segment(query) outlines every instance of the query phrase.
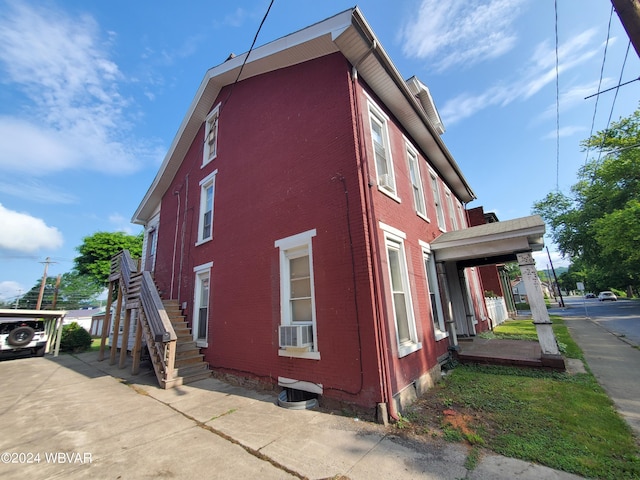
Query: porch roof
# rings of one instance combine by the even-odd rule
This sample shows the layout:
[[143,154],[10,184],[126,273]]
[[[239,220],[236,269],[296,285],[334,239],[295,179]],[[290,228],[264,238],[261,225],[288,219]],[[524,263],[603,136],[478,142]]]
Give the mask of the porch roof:
[[539,215],[534,215],[505,221],[490,223],[444,233],[434,240],[430,245],[437,261],[455,261],[467,267],[512,261],[516,259],[516,253],[530,251],[540,251],[544,246],[545,223]]

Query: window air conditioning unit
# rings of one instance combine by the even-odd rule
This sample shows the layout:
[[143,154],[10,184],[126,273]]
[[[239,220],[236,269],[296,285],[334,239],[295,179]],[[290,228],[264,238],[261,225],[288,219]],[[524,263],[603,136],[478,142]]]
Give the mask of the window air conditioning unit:
[[383,174],[379,176],[379,181],[378,183],[380,187],[385,188],[391,190],[393,190],[393,180],[391,175],[389,174]]
[[279,328],[279,346],[282,348],[293,347],[297,348],[308,347],[313,347],[313,325],[281,325]]

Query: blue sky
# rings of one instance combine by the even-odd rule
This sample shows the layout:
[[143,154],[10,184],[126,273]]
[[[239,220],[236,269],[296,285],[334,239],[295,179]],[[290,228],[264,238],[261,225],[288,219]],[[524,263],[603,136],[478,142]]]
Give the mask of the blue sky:
[[[16,1],[0,0],[0,298],[10,299],[32,287],[42,275],[44,258],[51,257],[50,276],[68,272],[83,238],[99,231],[140,232],[129,220],[151,182],[207,69],[223,62],[230,54],[247,52],[270,0],[219,2],[184,0],[176,2],[74,0]],[[583,98],[611,86],[638,77],[640,62],[632,46],[622,71],[628,39],[615,12],[606,44],[611,5],[608,0],[558,0],[559,104],[559,138],[556,121],[555,20],[554,0],[395,0],[363,0],[358,4],[403,77],[418,76],[430,89],[446,129],[443,139],[479,198],[468,207],[483,206],[503,220],[530,215],[533,203],[557,188],[566,192],[588,156],[579,145],[593,131],[604,130],[611,115],[614,121],[635,111],[640,97],[640,81],[621,88],[614,103],[614,91],[589,100]],[[261,45],[354,6],[351,1],[276,0],[255,44]],[[548,261],[543,257],[537,268],[546,268]],[[554,257],[554,265],[567,264]]]

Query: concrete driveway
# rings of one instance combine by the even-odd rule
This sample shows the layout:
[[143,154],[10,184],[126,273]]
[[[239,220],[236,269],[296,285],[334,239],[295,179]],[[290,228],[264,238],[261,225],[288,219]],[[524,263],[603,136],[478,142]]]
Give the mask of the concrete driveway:
[[2,423],[0,442],[0,478],[7,479],[81,479],[177,478],[272,479],[300,478],[385,479],[575,479],[579,477],[525,462],[485,453],[474,471],[468,471],[463,465],[468,452],[464,445],[435,441],[412,442],[395,436],[393,428],[314,410],[289,410],[276,406],[276,396],[230,385],[212,378],[170,390],[160,390],[151,370],[132,378],[128,372],[96,360],[97,354],[92,352],[74,356],[15,359],[0,362],[0,416]]

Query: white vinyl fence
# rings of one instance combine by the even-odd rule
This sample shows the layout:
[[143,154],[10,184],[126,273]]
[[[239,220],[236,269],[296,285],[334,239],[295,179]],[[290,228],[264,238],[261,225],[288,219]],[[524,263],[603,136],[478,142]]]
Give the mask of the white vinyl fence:
[[499,325],[508,319],[508,312],[505,301],[503,297],[485,297],[485,303],[487,308],[488,314],[492,321],[493,326]]

